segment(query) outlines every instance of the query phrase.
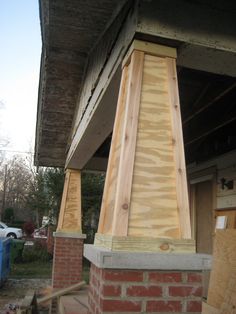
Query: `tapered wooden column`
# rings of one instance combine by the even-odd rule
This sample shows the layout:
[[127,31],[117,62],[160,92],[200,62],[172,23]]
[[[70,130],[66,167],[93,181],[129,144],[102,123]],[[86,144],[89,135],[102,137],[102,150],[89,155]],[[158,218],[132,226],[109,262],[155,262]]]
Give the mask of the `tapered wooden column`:
[[54,288],[63,288],[79,282],[82,278],[83,245],[86,236],[82,234],[81,219],[81,172],[78,170],[67,169],[65,178],[64,187],[60,210],[58,225],[57,230],[54,234],[55,239],[54,244],[53,270],[52,275],[52,284]]
[[195,248],[194,242],[191,238],[191,233],[186,175],[181,118],[176,71],[176,49],[140,41],[134,41],[123,63],[123,70],[121,82],[111,148],[105,185],[98,232],[95,239],[95,245],[108,247],[114,250],[182,252],[194,252]]
[[61,204],[58,224],[57,231],[72,232],[77,232],[82,233],[81,222],[81,172],[78,170],[67,169],[66,172],[63,192]]

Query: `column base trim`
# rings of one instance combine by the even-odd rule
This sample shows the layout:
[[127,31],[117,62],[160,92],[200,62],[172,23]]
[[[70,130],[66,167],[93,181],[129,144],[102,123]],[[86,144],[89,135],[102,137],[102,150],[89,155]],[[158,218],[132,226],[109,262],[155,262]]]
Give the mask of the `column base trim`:
[[168,253],[172,252],[179,253],[196,253],[195,241],[192,239],[179,239],[163,238],[141,237],[133,237],[129,236],[125,237],[121,236],[114,236],[99,234],[97,233],[95,236],[95,243],[94,241],[95,246],[107,248],[113,251],[118,251],[141,252],[161,252]]
[[53,232],[53,236],[56,237],[69,238],[73,238],[86,239],[87,235],[86,237],[86,234],[84,234],[77,232],[71,232],[59,231],[55,231],[57,232]]

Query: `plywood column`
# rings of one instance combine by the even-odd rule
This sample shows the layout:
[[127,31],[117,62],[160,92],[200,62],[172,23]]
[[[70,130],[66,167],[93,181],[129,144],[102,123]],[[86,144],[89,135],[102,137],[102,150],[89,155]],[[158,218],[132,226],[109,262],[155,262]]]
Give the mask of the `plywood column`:
[[57,230],[54,234],[54,253],[53,260],[52,283],[53,288],[62,288],[67,287],[78,282],[82,279],[82,272],[83,250],[84,240],[86,236],[82,234],[81,221],[81,172],[78,170],[67,169],[65,178],[64,187],[60,210],[58,225]]
[[63,192],[61,204],[58,224],[57,231],[70,232],[77,232],[82,233],[81,222],[81,174],[80,170],[67,169],[66,172]]
[[189,207],[182,130],[176,71],[176,49],[140,41],[134,41],[123,63],[123,69],[112,141],[99,224],[99,228],[95,240],[95,245],[108,247],[114,250],[182,252],[193,252],[195,248],[194,242],[191,238]]

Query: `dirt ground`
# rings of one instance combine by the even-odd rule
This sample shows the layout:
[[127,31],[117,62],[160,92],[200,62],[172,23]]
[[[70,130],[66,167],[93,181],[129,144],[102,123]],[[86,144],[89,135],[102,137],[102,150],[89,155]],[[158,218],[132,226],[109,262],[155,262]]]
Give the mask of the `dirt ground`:
[[21,301],[25,296],[27,293],[27,291],[32,290],[36,291],[37,295],[42,295],[47,294],[48,290],[50,290],[50,280],[48,279],[8,279],[0,289],[0,314],[11,314],[16,313],[16,309],[19,305]]

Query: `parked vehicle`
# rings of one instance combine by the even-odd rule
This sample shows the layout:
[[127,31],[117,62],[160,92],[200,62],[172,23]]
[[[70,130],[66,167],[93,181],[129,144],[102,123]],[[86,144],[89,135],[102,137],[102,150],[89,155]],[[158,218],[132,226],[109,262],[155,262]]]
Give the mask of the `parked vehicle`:
[[8,227],[5,223],[1,222],[0,223],[0,237],[9,237],[17,239],[22,237],[22,229],[12,227]]

